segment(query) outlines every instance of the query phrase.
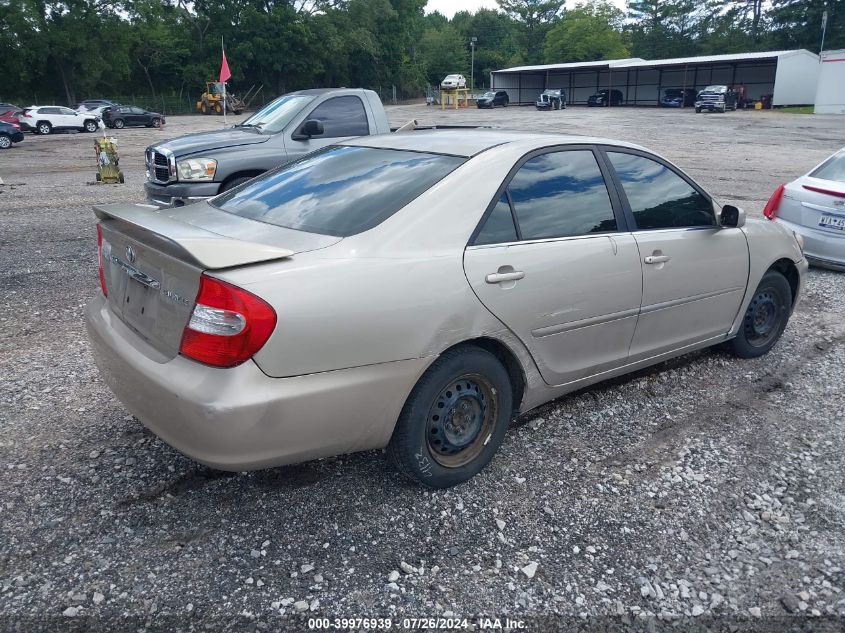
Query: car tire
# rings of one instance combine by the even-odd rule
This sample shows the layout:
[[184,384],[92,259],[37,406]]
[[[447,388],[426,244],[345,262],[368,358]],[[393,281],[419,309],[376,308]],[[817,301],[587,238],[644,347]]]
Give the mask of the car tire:
[[387,449],[388,458],[401,474],[430,488],[447,488],[471,479],[489,463],[502,442],[513,414],[512,387],[507,370],[493,354],[474,345],[446,350],[428,369],[413,388],[402,410]]
[[49,135],[52,131],[52,125],[48,122],[42,121],[37,124],[36,128],[39,134],[44,135]]
[[98,128],[96,121],[92,120],[86,120],[82,129],[82,131],[90,133],[95,132]]
[[741,358],[755,358],[768,353],[780,338],[787,325],[791,311],[792,301],[792,291],[787,279],[778,271],[769,271],[762,278],[743,317],[740,330],[735,338],[730,341],[729,348],[733,354]]
[[507,100],[505,100],[502,105],[504,106],[502,107],[508,107],[509,101]]
[[701,108],[695,108],[695,113],[701,113]]
[[10,136],[5,134],[0,134],[0,149],[8,149],[12,147],[12,142]]
[[161,119],[158,117],[154,117],[151,122],[152,127],[159,128],[161,125]]
[[125,177],[123,172],[119,170],[118,175],[118,180],[121,184],[125,183]]
[[112,123],[112,127],[118,129],[122,129],[125,127],[125,123],[123,119],[117,118],[119,119],[114,119]]

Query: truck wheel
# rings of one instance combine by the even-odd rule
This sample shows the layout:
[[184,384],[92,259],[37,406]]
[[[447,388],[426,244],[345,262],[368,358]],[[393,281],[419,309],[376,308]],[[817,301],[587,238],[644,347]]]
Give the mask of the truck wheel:
[[121,171],[119,171],[118,175],[118,179],[119,183],[123,184],[125,182],[124,173]]
[[741,328],[736,337],[729,343],[731,352],[741,358],[754,358],[764,355],[777,343],[788,323],[792,301],[792,293],[788,281],[779,271],[769,271],[763,276],[745,313]]
[[217,115],[222,114],[223,110],[222,105],[219,103],[215,103],[214,106],[214,110]]
[[695,113],[701,113],[701,108],[696,107],[695,109]]
[[389,459],[403,475],[431,488],[446,488],[468,480],[482,470],[490,461],[502,442],[512,415],[512,387],[508,373],[496,357],[487,351],[473,346],[467,346],[445,351],[423,375],[413,389],[401,412],[387,449]]

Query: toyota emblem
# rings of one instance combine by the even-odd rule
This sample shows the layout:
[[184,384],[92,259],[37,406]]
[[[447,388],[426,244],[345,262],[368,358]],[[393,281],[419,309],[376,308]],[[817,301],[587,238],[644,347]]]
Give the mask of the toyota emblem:
[[137,257],[136,253],[134,249],[130,244],[126,248],[125,253],[128,263],[135,263]]

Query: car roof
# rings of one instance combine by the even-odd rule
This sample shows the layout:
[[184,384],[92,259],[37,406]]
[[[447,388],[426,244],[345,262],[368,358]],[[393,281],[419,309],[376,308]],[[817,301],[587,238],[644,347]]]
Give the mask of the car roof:
[[537,148],[555,145],[578,144],[602,144],[641,149],[646,148],[622,141],[593,137],[557,134],[534,134],[511,130],[484,128],[482,129],[459,129],[421,130],[363,137],[345,141],[339,144],[352,146],[402,150],[460,156],[469,158],[494,147],[518,142]]

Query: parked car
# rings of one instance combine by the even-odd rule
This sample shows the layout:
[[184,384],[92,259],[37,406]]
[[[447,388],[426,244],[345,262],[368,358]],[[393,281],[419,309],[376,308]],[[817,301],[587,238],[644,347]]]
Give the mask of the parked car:
[[624,97],[621,91],[616,89],[611,90],[603,89],[598,91],[589,97],[587,103],[588,107],[605,106],[615,106],[619,105],[624,101]]
[[464,76],[459,74],[450,74],[445,77],[441,83],[441,89],[448,90],[452,90],[466,87],[466,80]]
[[732,90],[726,85],[711,85],[699,92],[696,98],[695,104],[695,112],[699,113],[703,110],[707,110],[711,112],[719,112],[723,113],[729,110],[737,110],[737,93]]
[[14,124],[4,122],[0,122],[0,149],[7,149],[11,148],[13,143],[24,141],[24,135],[19,126]]
[[300,90],[280,97],[232,128],[184,136],[148,147],[146,151],[147,181],[144,186],[148,201],[160,207],[183,206],[227,191],[282,163],[350,137],[387,133],[391,130],[382,104],[376,92],[360,89],[329,89]]
[[498,91],[488,91],[481,97],[477,99],[476,104],[478,108],[494,108],[497,104],[507,108],[509,102],[509,97],[507,92],[503,90]]
[[804,242],[804,252],[810,264],[835,270],[845,271],[845,147],[805,174],[788,184],[778,187],[764,208],[764,216],[782,225],[800,235]]
[[44,135],[50,134],[55,131],[74,130],[85,132],[95,132],[98,128],[98,117],[88,114],[80,113],[65,107],[57,106],[30,106],[22,111],[19,117],[22,128]]
[[88,99],[90,100],[85,100],[77,104],[74,109],[78,111],[91,111],[105,107],[116,106],[121,105],[117,102],[104,99]]
[[694,107],[697,93],[695,89],[690,88],[686,89],[672,88],[664,89],[664,93],[659,101],[659,105],[663,107],[672,107],[676,108],[685,107]]
[[102,106],[93,107],[89,109],[83,108],[79,108],[76,110],[82,114],[86,114],[90,116],[94,116],[102,119],[104,111],[109,108],[114,106],[104,105]]
[[558,89],[557,90],[549,89],[541,93],[535,103],[536,110],[558,110],[566,108],[566,96],[565,91]]
[[240,471],[383,447],[401,472],[430,487],[448,487],[473,477],[493,458],[513,417],[578,388],[722,342],[739,358],[761,357],[776,344],[801,293],[807,265],[794,235],[773,222],[749,219],[736,206],[721,206],[681,170],[650,151],[628,143],[575,136],[511,133],[490,129],[421,131],[344,140],[260,176],[213,199],[180,209],[152,210],[147,205],[115,204],[96,207],[101,288],[86,309],[87,328],[101,376],[134,416],[176,449],[211,467]]
[[16,125],[20,130],[20,122],[19,117],[21,110],[16,106],[10,104],[6,105],[0,105],[0,122],[3,122]]
[[107,127],[112,128],[121,129],[127,126],[159,127],[166,122],[165,117],[159,113],[150,111],[134,106],[125,106],[121,105],[108,107],[102,111],[102,117],[103,121]]

